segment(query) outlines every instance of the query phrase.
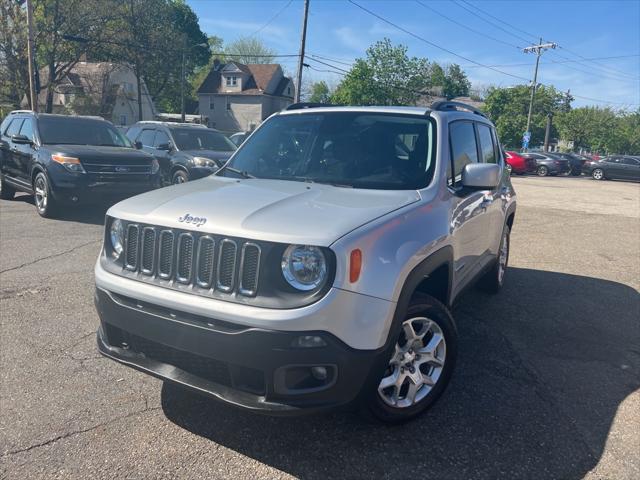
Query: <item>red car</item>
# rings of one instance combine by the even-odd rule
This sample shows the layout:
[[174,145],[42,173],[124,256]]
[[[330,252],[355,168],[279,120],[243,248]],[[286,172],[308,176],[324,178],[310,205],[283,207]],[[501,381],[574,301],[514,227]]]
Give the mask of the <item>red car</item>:
[[511,151],[505,151],[505,157],[506,161],[512,172],[517,174],[534,173],[536,170],[536,163],[535,159],[530,158],[526,158],[519,154],[515,152]]

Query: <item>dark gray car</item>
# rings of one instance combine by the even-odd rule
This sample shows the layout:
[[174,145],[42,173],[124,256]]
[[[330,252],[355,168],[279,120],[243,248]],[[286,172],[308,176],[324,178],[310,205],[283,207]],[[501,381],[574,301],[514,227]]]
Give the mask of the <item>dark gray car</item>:
[[178,184],[210,175],[226,162],[237,148],[226,136],[219,132],[201,125],[150,121],[143,121],[131,126],[127,132],[127,137],[140,149],[152,154],[159,161],[163,183]]
[[571,170],[571,166],[569,160],[563,158],[557,155],[547,152],[537,152],[533,153],[524,153],[521,155],[525,158],[530,158],[536,160],[536,174],[539,176],[555,175],[569,173]]
[[587,162],[583,168],[583,173],[590,175],[597,180],[614,179],[635,180],[640,181],[640,158],[631,156],[610,156],[596,161]]

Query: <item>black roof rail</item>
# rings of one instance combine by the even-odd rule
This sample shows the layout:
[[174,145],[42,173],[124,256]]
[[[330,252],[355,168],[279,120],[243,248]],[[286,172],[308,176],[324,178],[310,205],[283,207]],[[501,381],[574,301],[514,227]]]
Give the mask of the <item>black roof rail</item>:
[[457,110],[459,109],[468,111],[481,116],[487,118],[487,117],[483,112],[476,108],[470,105],[461,102],[451,101],[437,101],[432,104],[430,108],[434,111]]
[[294,103],[285,108],[286,111],[297,110],[312,108],[331,107],[336,105],[321,103],[304,102],[300,102],[298,103]]

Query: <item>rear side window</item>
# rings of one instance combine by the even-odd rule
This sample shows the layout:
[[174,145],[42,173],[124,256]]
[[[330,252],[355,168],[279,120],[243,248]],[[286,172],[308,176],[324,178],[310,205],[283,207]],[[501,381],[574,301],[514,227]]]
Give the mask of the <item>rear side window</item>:
[[496,157],[493,140],[490,128],[483,124],[477,124],[480,143],[482,159],[483,163],[496,163]]
[[138,136],[141,129],[140,127],[136,126],[132,126],[126,131],[126,135],[128,139],[132,142],[136,141],[137,136]]
[[5,133],[6,136],[10,137],[14,135],[17,135],[23,122],[23,119],[18,118],[11,121]]
[[622,159],[622,163],[628,165],[634,165],[634,166],[638,165],[638,161],[632,158],[626,157]]
[[458,121],[450,124],[449,128],[451,155],[452,160],[453,176],[450,182],[451,186],[461,181],[462,171],[467,164],[478,162],[478,157],[475,132],[474,127],[472,122],[464,121]]
[[169,138],[167,134],[161,131],[157,131],[154,142],[154,147],[156,148],[164,144],[169,144],[170,142]]
[[29,118],[25,119],[20,130],[20,134],[25,136],[29,139],[33,141],[34,139],[33,121]]
[[138,139],[138,141],[140,141],[144,147],[153,147],[154,143],[155,131],[150,129],[144,129]]

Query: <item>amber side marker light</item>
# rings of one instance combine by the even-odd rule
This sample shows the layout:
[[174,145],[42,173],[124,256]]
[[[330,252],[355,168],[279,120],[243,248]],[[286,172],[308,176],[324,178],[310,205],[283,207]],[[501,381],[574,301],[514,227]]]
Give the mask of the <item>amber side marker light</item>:
[[355,249],[351,251],[350,258],[350,282],[354,283],[358,281],[360,275],[362,264],[362,253],[360,249]]

